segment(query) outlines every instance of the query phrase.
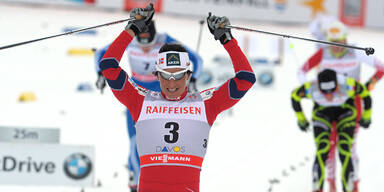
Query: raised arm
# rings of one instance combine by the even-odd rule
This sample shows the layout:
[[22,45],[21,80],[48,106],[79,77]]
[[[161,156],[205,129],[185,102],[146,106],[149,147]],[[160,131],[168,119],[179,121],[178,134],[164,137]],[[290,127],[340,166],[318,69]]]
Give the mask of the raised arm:
[[219,113],[231,107],[239,101],[252,86],[256,80],[255,75],[246,57],[238,45],[236,39],[233,39],[230,29],[221,27],[223,23],[229,25],[229,20],[225,17],[208,16],[207,20],[209,29],[214,36],[216,40],[220,40],[224,47],[228,53],[232,61],[235,73],[235,76],[224,83],[224,84],[217,88],[204,91],[201,94],[204,99],[207,114],[208,122],[211,125],[214,121]]
[[147,90],[137,86],[129,79],[128,75],[119,65],[122,56],[126,48],[132,40],[135,34],[137,34],[146,29],[149,23],[152,18],[154,12],[152,7],[148,7],[143,9],[139,9],[135,8],[131,13],[131,17],[141,16],[141,18],[129,22],[125,29],[113,42],[109,47],[101,60],[99,65],[100,69],[107,80],[108,84],[111,88],[113,93],[117,99],[129,109],[133,117],[134,121],[136,121],[139,115],[140,109],[142,105],[143,100]]

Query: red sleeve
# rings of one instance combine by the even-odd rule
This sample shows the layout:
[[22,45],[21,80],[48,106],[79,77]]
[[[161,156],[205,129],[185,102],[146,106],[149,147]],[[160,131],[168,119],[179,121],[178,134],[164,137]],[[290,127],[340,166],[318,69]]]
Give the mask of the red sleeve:
[[377,64],[375,64],[376,68],[376,72],[373,76],[377,82],[379,80],[383,77],[384,73],[384,67],[382,62],[375,58],[374,62]]
[[216,118],[218,114],[236,104],[245,94],[252,86],[256,80],[255,75],[246,57],[238,45],[236,39],[232,39],[232,40],[225,44],[224,47],[229,54],[232,61],[235,72],[235,76],[227,81],[222,85],[215,89],[213,88],[202,92],[201,94],[204,100],[205,105],[206,109],[207,118],[209,125],[212,125]]
[[314,67],[318,65],[322,60],[323,52],[323,48],[319,49],[314,55],[312,55],[302,67],[302,69],[304,72],[308,72],[310,70]]
[[128,75],[119,65],[122,56],[126,48],[132,40],[134,38],[125,31],[123,31],[114,41],[109,47],[101,60],[99,64],[101,70],[104,76],[107,80],[109,86],[110,86],[113,93],[118,100],[128,108],[132,116],[134,121],[138,121],[137,120],[139,116],[144,97],[147,91],[143,88],[137,86],[130,80]]

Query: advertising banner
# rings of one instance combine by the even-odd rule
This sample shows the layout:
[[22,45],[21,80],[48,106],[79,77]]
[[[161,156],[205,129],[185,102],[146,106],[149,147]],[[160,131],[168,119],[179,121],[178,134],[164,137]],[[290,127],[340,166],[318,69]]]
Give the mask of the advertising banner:
[[125,0],[96,0],[95,5],[97,7],[111,9],[123,10],[124,6],[124,4]]
[[382,0],[369,0],[371,1],[367,1],[367,9],[365,26],[370,27],[384,27],[384,1]]
[[94,158],[95,160],[94,148],[90,146],[74,146],[54,144],[16,144],[0,143],[0,184],[15,185],[46,185],[77,186],[85,187],[86,186],[93,186],[94,178]]
[[58,128],[41,128],[19,127],[12,127],[0,126],[0,142],[24,143],[60,143],[60,129]]
[[340,20],[344,23],[350,26],[364,26],[365,17],[366,13],[366,0],[340,0],[340,8],[339,6],[340,12]]
[[288,0],[246,0],[248,1],[240,0],[164,0],[162,9],[164,13],[169,13],[185,15],[206,16],[211,12],[216,15],[222,16],[226,16],[230,18],[246,19],[251,20],[273,21],[280,22],[308,22],[314,18],[318,13],[337,15],[338,7],[338,1],[328,0],[294,0],[296,1]]
[[3,1],[3,2],[22,3],[39,4],[49,4],[66,5],[83,5],[94,4],[95,2],[95,0],[0,0],[0,2]]
[[147,6],[149,3],[150,2],[154,4],[154,8],[156,12],[157,13],[161,12],[162,8],[162,5],[163,1],[161,0],[148,1],[146,0],[125,0],[124,5],[124,9],[128,11],[134,8],[141,7],[143,8]]

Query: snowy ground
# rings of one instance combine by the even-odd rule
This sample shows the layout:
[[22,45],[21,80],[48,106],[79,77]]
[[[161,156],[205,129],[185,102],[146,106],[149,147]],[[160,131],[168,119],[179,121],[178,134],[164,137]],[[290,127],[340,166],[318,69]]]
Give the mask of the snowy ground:
[[[96,90],[89,92],[79,92],[75,89],[81,83],[87,83],[93,86],[96,79],[93,56],[67,56],[67,50],[71,48],[98,48],[111,42],[123,29],[124,23],[96,30],[99,35],[91,37],[71,35],[43,41],[0,51],[1,70],[0,75],[0,126],[59,127],[61,131],[61,143],[66,144],[79,144],[94,145],[96,150],[95,183],[101,182],[102,186],[84,190],[87,191],[127,191],[127,175],[124,167],[128,152],[128,144],[123,106],[116,101],[108,89],[103,95]],[[252,89],[234,109],[233,116],[226,114],[220,116],[211,130],[209,148],[203,166],[201,177],[201,192],[209,192],[240,191],[245,192],[265,191],[282,192],[300,192],[311,191],[311,169],[314,153],[314,142],[311,133],[303,133],[299,131],[290,102],[290,91],[299,84],[295,72],[302,62],[313,53],[315,46],[311,43],[291,40],[294,46],[286,56],[283,64],[276,68],[277,79],[273,89]],[[127,13],[63,8],[55,9],[48,7],[23,7],[0,4],[0,46],[60,33],[64,26],[87,27],[122,19],[128,17]],[[372,94],[373,98],[373,110],[372,125],[369,130],[361,130],[358,140],[358,149],[360,156],[361,191],[379,191],[384,180],[384,154],[381,148],[384,144],[382,139],[384,122],[384,84],[380,82]],[[167,32],[177,39],[181,40],[191,48],[195,48],[199,30],[198,18],[191,18],[160,15],[155,15],[158,31]],[[362,46],[373,46],[376,50],[375,56],[384,60],[384,41],[383,30],[373,30],[351,29],[350,41],[355,42]],[[300,36],[309,37],[305,26],[297,25],[280,25],[234,20],[230,24]],[[212,64],[211,60],[214,55],[226,54],[219,42],[215,42],[204,26],[200,52],[208,68]],[[0,186],[0,191],[13,192],[44,192],[48,191],[63,192],[81,191],[80,189],[64,187]],[[37,97],[37,101],[30,103],[18,103],[17,98],[23,91],[33,91]],[[363,81],[373,72],[367,67],[363,67]],[[309,117],[311,102],[304,102],[307,115]],[[235,37],[244,35],[244,32],[232,31]],[[271,180],[280,181],[271,187]],[[125,59],[122,66],[127,69]],[[266,37],[265,35],[251,34]]]

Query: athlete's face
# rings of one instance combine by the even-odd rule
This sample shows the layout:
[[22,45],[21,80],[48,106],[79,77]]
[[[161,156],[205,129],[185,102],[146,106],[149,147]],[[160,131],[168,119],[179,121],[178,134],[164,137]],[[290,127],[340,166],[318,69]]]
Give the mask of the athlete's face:
[[335,90],[335,91],[327,93],[323,93],[325,98],[326,98],[327,101],[332,101],[334,97],[334,96],[338,90],[338,85]]
[[[335,54],[338,54],[343,52],[345,48],[344,47],[336,46],[330,46],[331,52]],[[343,44],[346,44],[346,39],[342,40],[332,40],[332,42]]]
[[[157,78],[159,79],[162,92],[166,95],[167,98],[172,99],[176,99],[182,95],[186,89],[187,84],[187,80],[190,78],[190,74],[186,72],[183,72],[186,74],[180,79],[176,80],[176,79],[172,77],[168,79],[163,77],[160,73],[162,72],[158,72]],[[179,68],[171,68],[169,69],[164,69],[164,71],[171,73],[177,73],[175,72],[185,71],[185,69]]]
[[333,93],[326,93],[325,96],[326,100],[331,101],[333,100]]
[[[153,47],[150,43],[147,45],[142,45],[139,47],[143,50],[142,51],[146,53],[151,51],[153,48]],[[144,39],[147,38],[149,38],[150,34],[147,32],[145,33],[140,33],[139,36]]]

